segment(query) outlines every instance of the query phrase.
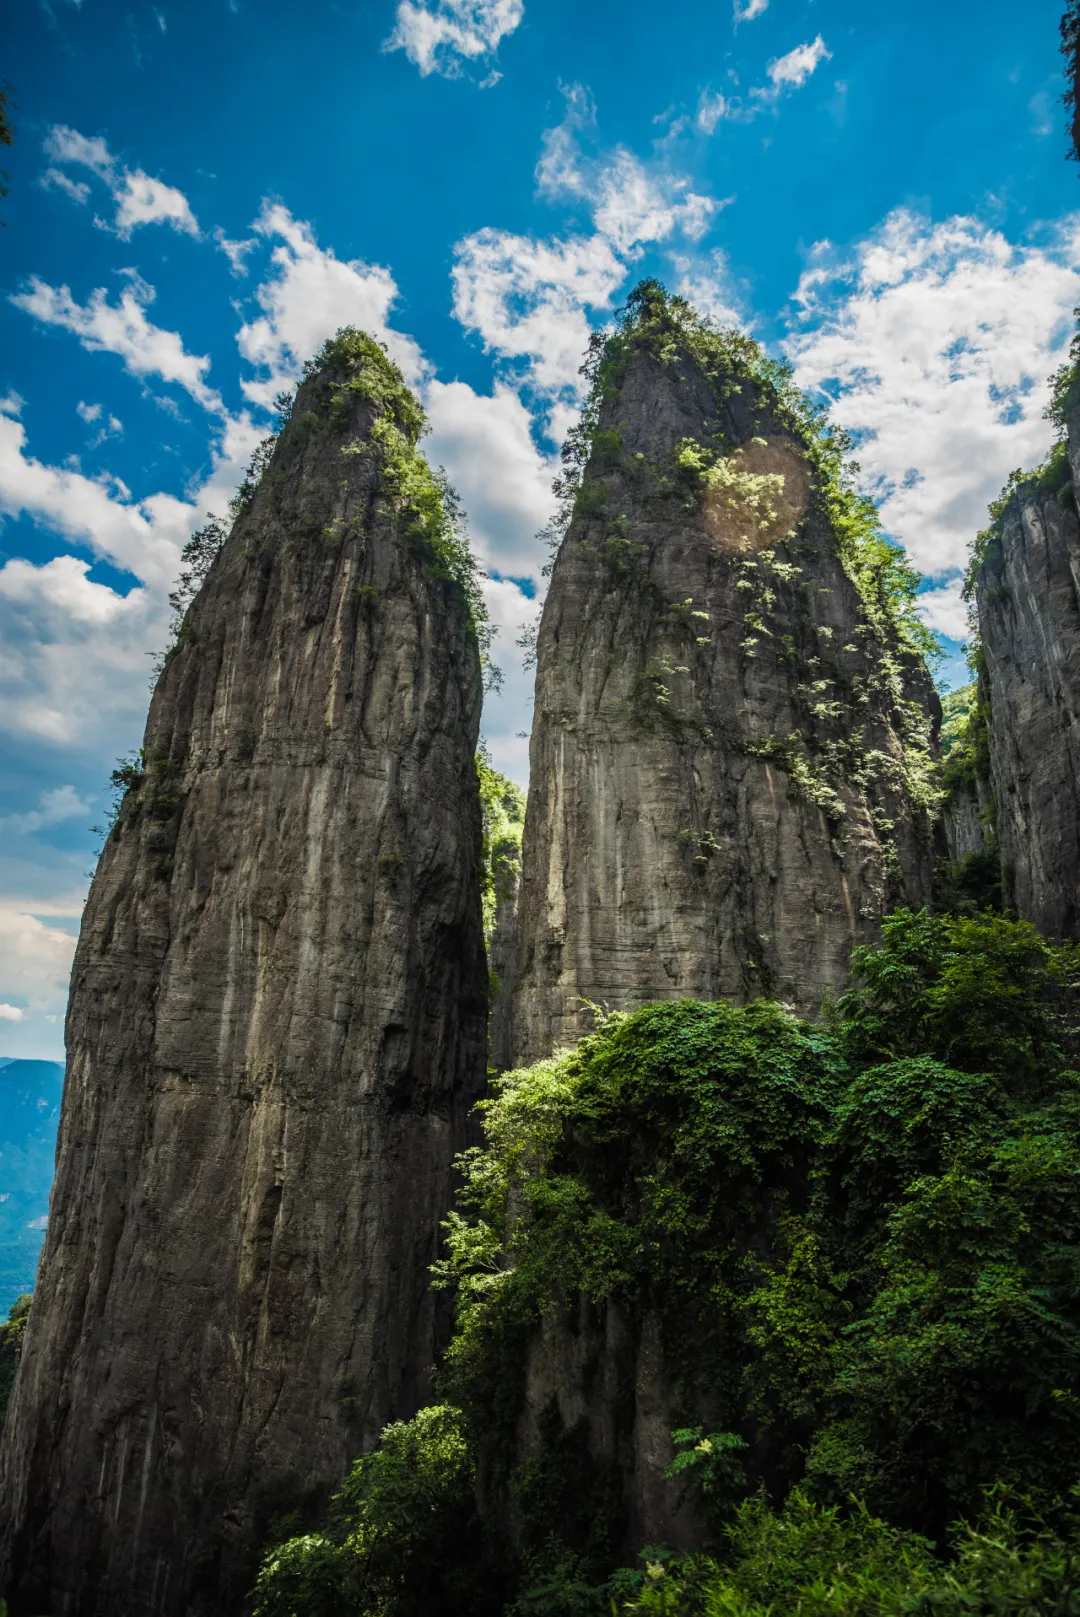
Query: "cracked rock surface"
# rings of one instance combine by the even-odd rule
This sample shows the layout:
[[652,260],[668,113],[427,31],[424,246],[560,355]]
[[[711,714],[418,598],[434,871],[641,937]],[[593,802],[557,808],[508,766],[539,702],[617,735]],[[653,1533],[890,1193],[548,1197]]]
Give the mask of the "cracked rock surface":
[[[614,1010],[673,996],[742,1001],[769,994],[808,1012],[846,984],[851,946],[874,939],[884,912],[900,902],[918,906],[930,897],[934,848],[930,817],[911,790],[908,764],[933,752],[940,707],[924,662],[874,617],[845,567],[805,442],[766,385],[737,366],[709,375],[690,344],[675,335],[660,353],[646,335],[628,341],[618,373],[601,399],[591,453],[557,559],[541,621],[517,940],[512,1028],[513,1060],[524,1064],[572,1043],[594,1025],[586,1000]],[[717,458],[709,477],[694,474],[695,445]]]
[[480,665],[463,592],[418,546],[370,448],[383,407],[330,365],[305,381],[254,498],[216,560],[153,693],[143,757],[100,858],[76,954],[67,1031],[68,1068],[49,1230],[3,1453],[3,1554],[10,1611],[69,1617],[160,1617],[240,1611],[268,1520],[331,1489],[387,1420],[410,1415],[425,1396],[439,1322],[427,1282],[450,1192],[450,1167],[484,1078],[486,986],[479,894],[480,820],[474,761],[481,699]]

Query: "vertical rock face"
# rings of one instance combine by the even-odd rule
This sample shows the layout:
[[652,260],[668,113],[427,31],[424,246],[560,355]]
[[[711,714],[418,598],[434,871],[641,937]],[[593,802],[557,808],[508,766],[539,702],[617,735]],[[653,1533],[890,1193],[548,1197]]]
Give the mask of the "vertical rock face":
[[1080,437],[1073,425],[1071,457],[1062,443],[1042,471],[1020,482],[997,509],[975,570],[975,593],[989,713],[989,750],[1004,904],[1049,935],[1080,938],[1080,531],[1072,477],[1080,471]]
[[769,993],[807,1010],[845,983],[851,946],[870,939],[888,906],[926,901],[932,880],[933,731],[940,708],[903,608],[902,570],[845,484],[837,455],[790,388],[746,338],[709,331],[685,306],[646,286],[633,296],[625,324],[600,354],[578,449],[583,475],[563,485],[573,505],[541,620],[513,1011],[514,1060],[530,1061],[575,1040],[593,1024],[583,999],[616,1008],[667,997],[747,999]]
[[389,1418],[410,1414],[424,1393],[436,1326],[427,1281],[466,1115],[483,1081],[486,999],[480,905],[480,816],[474,760],[482,688],[463,551],[430,473],[412,448],[423,418],[380,349],[358,333],[342,333],[302,388],[264,476],[191,609],[152,699],[142,763],[102,853],[77,950],[67,1031],[68,1070],[50,1227],[2,1460],[6,1590],[11,1611],[127,1617],[239,1610],[260,1523],[331,1482]]

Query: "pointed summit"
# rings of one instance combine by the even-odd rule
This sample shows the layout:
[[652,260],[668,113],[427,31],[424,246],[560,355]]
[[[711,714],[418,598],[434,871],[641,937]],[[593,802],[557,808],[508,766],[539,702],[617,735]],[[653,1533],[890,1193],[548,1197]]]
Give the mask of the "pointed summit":
[[153,695],[141,759],[121,774],[127,788],[94,878],[75,961],[67,1033],[68,1064],[51,1219],[3,1456],[5,1590],[14,1609],[119,1617],[239,1611],[268,1519],[318,1498],[389,1419],[412,1414],[424,1395],[436,1341],[428,1277],[449,1195],[450,1166],[484,1076],[486,988],[480,902],[480,811],[474,760],[481,698],[479,592],[451,497],[415,449],[424,417],[397,370],[369,337],[349,330],[327,345],[302,386],[261,476],[242,489],[235,524],[186,616]]
[[593,342],[590,399],[564,453],[560,543],[540,627],[530,791],[525,827],[513,1022],[514,1059],[526,1063],[573,1042],[593,1025],[585,1000],[615,1009],[664,998],[748,1000],[768,994],[808,1010],[846,982],[851,947],[872,938],[887,908],[929,898],[933,863],[934,734],[940,710],[922,654],[927,638],[912,610],[916,578],[878,531],[873,507],[853,491],[839,442],[777,364],[740,332],[718,329],[653,281],[636,289],[614,335]]

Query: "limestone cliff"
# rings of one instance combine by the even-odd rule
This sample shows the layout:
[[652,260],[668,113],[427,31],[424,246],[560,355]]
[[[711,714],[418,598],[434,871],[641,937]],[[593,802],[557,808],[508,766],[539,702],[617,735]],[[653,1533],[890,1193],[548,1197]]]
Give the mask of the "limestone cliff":
[[67,1029],[68,1071],[48,1238],[3,1449],[4,1585],[12,1613],[122,1617],[238,1611],[267,1518],[332,1484],[388,1419],[412,1413],[426,1390],[437,1325],[427,1279],[466,1117],[483,1081],[486,1000],[480,902],[480,812],[474,758],[482,693],[468,558],[443,492],[414,448],[423,417],[380,348],[359,333],[341,333],[302,387],[270,461],[188,614],[153,695],[144,747],[94,878],[76,956]]
[[871,939],[886,908],[927,901],[932,881],[933,733],[940,711],[905,601],[911,586],[899,557],[876,533],[870,513],[847,484],[839,451],[785,377],[748,338],[714,331],[652,283],[642,283],[618,332],[592,356],[593,392],[562,485],[568,521],[540,625],[513,1016],[514,1060],[525,1063],[574,1041],[593,1024],[584,999],[615,1009],[669,997],[750,999],[768,993],[808,1010],[846,981],[851,945]]
[[1062,441],[1040,472],[1014,480],[993,509],[990,528],[981,536],[972,571],[988,713],[990,769],[1004,905],[1051,936],[1080,937],[1080,531],[1074,490],[1080,467],[1080,437],[1073,423],[1071,448]]

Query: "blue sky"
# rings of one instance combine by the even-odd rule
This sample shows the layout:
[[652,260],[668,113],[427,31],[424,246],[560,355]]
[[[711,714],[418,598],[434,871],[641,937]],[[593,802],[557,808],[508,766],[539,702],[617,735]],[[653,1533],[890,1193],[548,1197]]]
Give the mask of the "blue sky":
[[865,483],[927,581],[927,620],[948,635],[946,677],[959,678],[964,616],[956,584],[968,543],[1009,471],[1046,454],[1045,377],[1062,358],[1080,291],[1080,190],[1066,151],[1056,27],[1061,0],[902,0],[891,8],[825,0],[679,0],[662,7],[562,0],[185,0],[30,0],[9,17],[5,70],[18,105],[0,265],[0,1054],[60,1057],[67,972],[113,760],[137,746],[181,544],[206,511],[221,512],[269,418],[266,406],[325,337],[347,322],[382,335],[424,397],[433,428],[428,448],[460,488],[484,565],[506,686],[486,708],[484,728],[497,762],[524,780],[530,687],[513,640],[538,608],[553,456],[579,402],[577,367],[589,330],[606,323],[635,279],[651,273],[787,356],[858,439]]

